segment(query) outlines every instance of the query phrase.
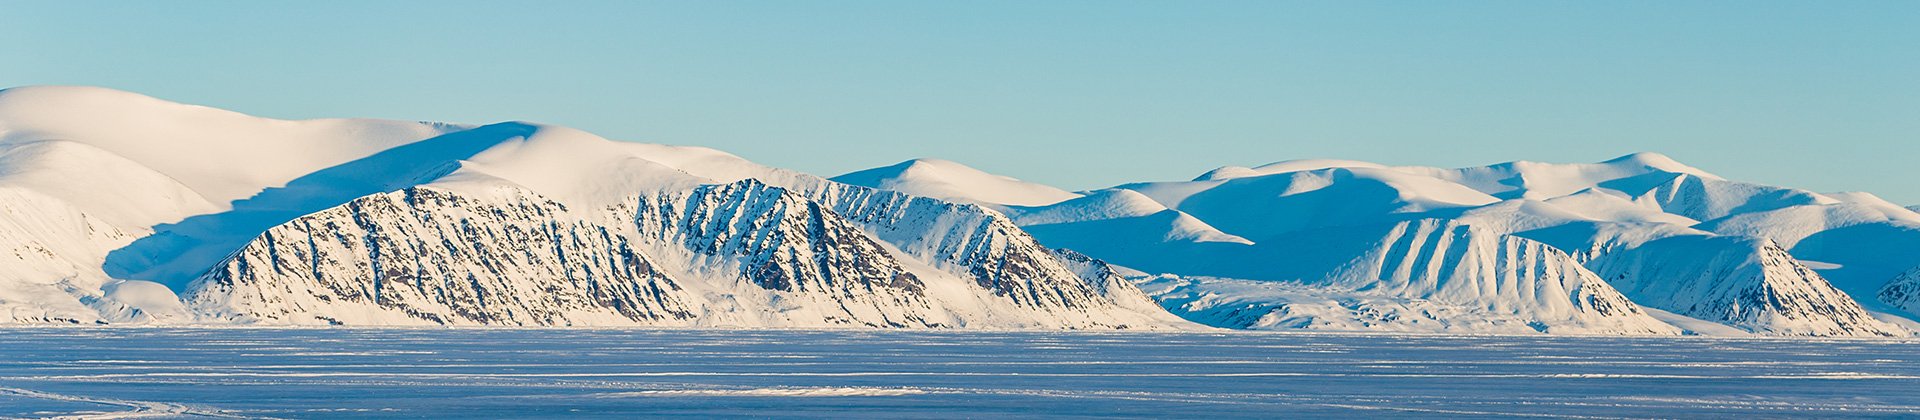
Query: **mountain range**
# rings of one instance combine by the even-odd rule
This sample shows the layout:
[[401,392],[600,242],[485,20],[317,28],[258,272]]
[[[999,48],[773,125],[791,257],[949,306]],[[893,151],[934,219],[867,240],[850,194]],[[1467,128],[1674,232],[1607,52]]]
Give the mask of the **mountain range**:
[[1153,181],[1075,192],[987,173],[954,162],[925,158],[827,178],[758,164],[713,149],[613,141],[570,128],[523,122],[478,125],[357,119],[275,120],[91,87],[25,87],[0,90],[0,260],[0,322],[70,324],[407,325],[1312,330],[1462,333],[1905,337],[1920,326],[1920,213],[1866,193],[1823,193],[1729,180],[1651,152],[1580,164],[1517,162],[1470,168],[1404,167],[1343,160],[1295,160],[1254,167],[1221,167],[1185,181]]

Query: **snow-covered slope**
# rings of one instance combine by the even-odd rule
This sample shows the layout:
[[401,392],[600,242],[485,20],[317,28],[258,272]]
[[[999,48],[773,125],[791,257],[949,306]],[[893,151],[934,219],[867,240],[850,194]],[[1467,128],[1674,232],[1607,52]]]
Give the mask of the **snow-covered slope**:
[[1717,176],[1681,163],[1665,155],[1642,152],[1598,163],[1575,163],[1571,164],[1519,161],[1480,167],[1454,168],[1403,167],[1398,170],[1431,176],[1456,183],[1503,198],[1521,198],[1544,199],[1572,194],[1589,188],[1602,187],[1614,189],[1625,187],[1619,182],[1650,174],[1657,176],[1682,175],[1700,179],[1719,180]]
[[1045,205],[1076,198],[1080,195],[1049,186],[1022,181],[1014,178],[990,174],[952,161],[925,158],[906,161],[895,165],[859,171],[832,178],[833,181],[853,185],[897,191],[920,196],[980,204],[1031,206]]
[[[0,90],[0,190],[8,191],[5,205],[17,210],[0,215],[0,223],[17,227],[1,234],[14,255],[1,257],[0,303],[17,309],[1,320],[34,322],[54,319],[86,322],[181,321],[178,301],[157,298],[143,280],[173,280],[176,288],[192,275],[163,279],[128,274],[167,259],[121,259],[113,255],[190,217],[224,211],[233,200],[244,199],[317,170],[455,129],[448,125],[370,120],[284,121],[252,117],[216,109],[177,104],[125,92],[85,87],[29,87]],[[259,231],[227,230],[245,238]]]
[[1718,322],[1753,332],[1777,335],[1846,336],[1903,336],[1911,333],[1877,320],[1852,299],[1769,240],[1726,236],[1680,236],[1654,241],[1630,250],[1606,254],[1588,265],[1636,302],[1690,317]]
[[104,286],[112,282],[97,265],[107,250],[133,241],[133,236],[60,200],[26,189],[0,186],[0,309],[5,315],[0,322],[49,322],[88,323],[123,320],[92,309],[105,294]]
[[1721,234],[1768,238],[1787,248],[1796,258],[1822,263],[1821,272],[1838,286],[1864,303],[1870,303],[1882,285],[1910,268],[1920,264],[1920,221],[1905,211],[1895,211],[1852,202],[1840,202],[1829,204],[1793,206],[1751,213],[1737,214],[1703,223],[1698,228]]
[[0,90],[0,145],[54,140],[81,143],[128,160],[177,181],[216,206],[255,195],[265,188],[278,186],[321,169],[465,127],[441,124],[357,119],[331,119],[296,121],[267,119],[206,107],[179,104],[125,92],[91,87],[23,87]]
[[[1150,273],[1164,273],[1183,282],[1152,281],[1162,301],[1189,300],[1169,307],[1192,316],[1193,299],[1253,311],[1304,296],[1340,296],[1351,314],[1357,302],[1383,303],[1381,295],[1356,295],[1313,285],[1313,279],[1340,279],[1345,268],[1300,261],[1336,261],[1368,251],[1338,244],[1366,227],[1435,219],[1473,228],[1468,236],[1517,237],[1549,245],[1588,267],[1612,269],[1609,279],[1649,306],[1769,335],[1904,335],[1904,330],[1874,321],[1867,309],[1889,310],[1876,299],[1882,285],[1904,269],[1920,264],[1920,221],[1914,212],[1864,193],[1827,194],[1731,181],[1655,153],[1638,153],[1599,163],[1561,164],[1522,161],[1470,168],[1397,167],[1357,161],[1327,160],[1289,161],[1254,167],[1222,167],[1189,181],[1124,184],[1115,190],[1135,192],[1160,206],[1108,191],[1045,206],[1008,207],[1003,210],[1046,243],[1072,249]],[[1265,325],[1376,329],[1322,320],[1311,323],[1270,320]],[[1440,318],[1485,319],[1492,314],[1457,312]],[[1785,301],[1755,301],[1749,297],[1783,295]],[[1661,295],[1669,290],[1686,290],[1686,296]],[[1418,285],[1438,286],[1432,274]],[[1172,298],[1196,292],[1208,298]],[[1200,316],[1232,326],[1242,323]]]
[[[0,303],[24,322],[200,321],[275,324],[354,324],[856,326],[1007,328],[1191,328],[1158,308],[1128,283],[1065,268],[1080,264],[1041,246],[993,210],[837,184],[810,175],[764,167],[712,149],[614,142],[567,128],[517,122],[478,126],[360,120],[279,121],[94,88],[35,87],[0,91],[0,191],[17,210],[0,216],[0,225],[21,226],[0,236],[18,255],[0,259]],[[143,280],[155,280],[184,293],[186,306],[166,288]],[[839,214],[860,209],[857,222]]]
[[1298,241],[1269,248],[1264,261],[1296,271],[1290,279],[1276,273],[1262,282],[1204,277],[1191,279],[1164,275],[1150,280],[1145,287],[1161,296],[1166,308],[1209,324],[1246,328],[1291,328],[1447,332],[1618,334],[1674,334],[1681,330],[1652,318],[1567,254],[1540,243],[1442,220],[1425,219],[1374,227],[1320,230],[1288,238]]

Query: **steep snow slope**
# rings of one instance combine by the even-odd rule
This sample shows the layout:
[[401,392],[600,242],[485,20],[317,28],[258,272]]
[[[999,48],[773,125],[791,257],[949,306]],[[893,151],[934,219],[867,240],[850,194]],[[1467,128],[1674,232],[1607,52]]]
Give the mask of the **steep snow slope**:
[[1075,198],[1080,195],[1052,187],[983,172],[956,162],[925,158],[911,160],[894,165],[855,172],[832,178],[835,182],[880,189],[892,190],[927,197],[982,204],[1033,206],[1050,204]]
[[1819,271],[1836,285],[1869,306],[1875,306],[1880,287],[1911,267],[1920,266],[1920,223],[1908,220],[1910,216],[1856,203],[1843,202],[1832,204],[1795,206],[1760,212],[1735,215],[1701,224],[1699,228],[1722,234],[1768,238],[1786,247],[1797,258],[1827,264]]
[[116,310],[123,318],[93,310],[96,305],[115,306],[109,302],[100,302],[106,292],[100,287],[112,281],[99,269],[98,262],[107,250],[131,241],[132,236],[59,200],[33,191],[11,187],[0,187],[0,310],[4,315],[0,322],[34,322],[87,323],[130,320],[136,314],[129,311]]
[[808,194],[879,238],[933,269],[964,278],[1024,308],[1041,311],[1058,320],[1076,320],[1083,323],[1106,323],[1102,319],[1128,320],[1132,324],[1180,323],[1163,311],[1139,312],[1135,309],[1150,306],[1131,284],[1111,282],[1107,276],[1087,277],[1075,266],[1080,264],[1043,246],[1005,216],[977,205],[954,203],[900,193],[834,183],[821,183]]
[[1680,330],[1652,318],[1569,255],[1540,243],[1440,220],[1427,219],[1374,227],[1303,232],[1284,245],[1267,245],[1264,261],[1295,272],[1291,275],[1275,272],[1259,277],[1267,282],[1203,277],[1161,276],[1142,285],[1162,298],[1162,305],[1191,319],[1215,325],[1249,328],[1298,328],[1393,331],[1610,334],[1674,334]]
[[0,144],[0,185],[34,191],[87,210],[89,214],[114,225],[137,232],[145,232],[150,226],[175,221],[187,215],[214,212],[220,207],[174,179],[123,157],[85,143],[61,140],[38,140]]
[[154,233],[108,255],[105,265],[113,277],[153,280],[179,289],[208,268],[268,229],[302,216],[338,205],[362,196],[399,190],[433,180],[454,170],[462,160],[499,147],[511,147],[516,139],[524,139],[537,130],[537,126],[521,123],[502,123],[447,134],[391,148],[372,155],[320,169],[235,202],[222,211],[198,215],[173,223],[157,226]]
[[1594,270],[1636,302],[1691,317],[1719,322],[1753,332],[1775,335],[1848,336],[1905,336],[1911,333],[1876,320],[1857,303],[1769,240],[1719,236],[1679,236],[1651,242],[1625,251],[1607,254],[1589,263]]

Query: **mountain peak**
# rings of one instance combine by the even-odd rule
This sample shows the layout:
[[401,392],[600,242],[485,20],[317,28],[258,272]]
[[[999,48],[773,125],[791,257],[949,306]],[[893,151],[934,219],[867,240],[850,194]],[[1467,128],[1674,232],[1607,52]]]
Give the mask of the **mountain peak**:
[[1682,163],[1664,154],[1653,152],[1636,152],[1609,160],[1600,163],[1615,166],[1623,166],[1644,167],[1669,172],[1687,174],[1713,179],[1722,179],[1717,176],[1700,169]]
[[893,165],[852,172],[831,179],[836,182],[873,188],[892,190],[914,195],[987,204],[1030,206],[1046,205],[1075,198],[1081,195],[1049,186],[985,172],[957,162],[920,157]]
[[1228,166],[1218,168],[1208,172],[1194,179],[1194,181],[1208,181],[1257,176],[1281,173],[1336,168],[1388,168],[1384,165],[1362,161],[1335,159],[1296,159],[1276,162],[1256,167]]

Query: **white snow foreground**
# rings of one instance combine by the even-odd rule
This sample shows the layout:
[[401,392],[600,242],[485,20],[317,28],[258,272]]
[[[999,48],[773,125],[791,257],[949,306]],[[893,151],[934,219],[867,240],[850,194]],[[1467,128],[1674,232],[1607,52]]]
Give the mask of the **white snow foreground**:
[[98,88],[34,87],[0,90],[0,228],[0,297],[1,323],[204,323],[397,325],[864,327],[999,328],[1202,328],[1167,313],[1099,261],[1042,247],[1005,217],[985,208],[837,184],[809,175],[761,166],[711,149],[612,142],[577,130],[523,123],[470,126],[366,120],[276,121]]
[[[1865,193],[1821,193],[1730,181],[1658,154],[1642,153],[1594,164],[1509,163],[1475,168],[1398,167],[1345,160],[1288,161],[1257,167],[1222,167],[1188,181],[1127,184],[1045,204],[991,202],[987,193],[945,192],[999,208],[1046,244],[1075,250],[1142,272],[1136,279],[1169,310],[1203,323],[1225,327],[1452,332],[1494,332],[1665,333],[1682,329],[1640,315],[1635,302],[1688,325],[1721,324],[1746,333],[1791,336],[1907,336],[1913,332],[1879,319],[1886,311],[1920,315],[1920,275],[1899,276],[1920,263],[1920,214]],[[1617,295],[1627,298],[1614,312],[1567,311],[1595,298]],[[919,176],[866,181],[873,186],[936,184]],[[1570,279],[1599,279],[1598,285]]]

